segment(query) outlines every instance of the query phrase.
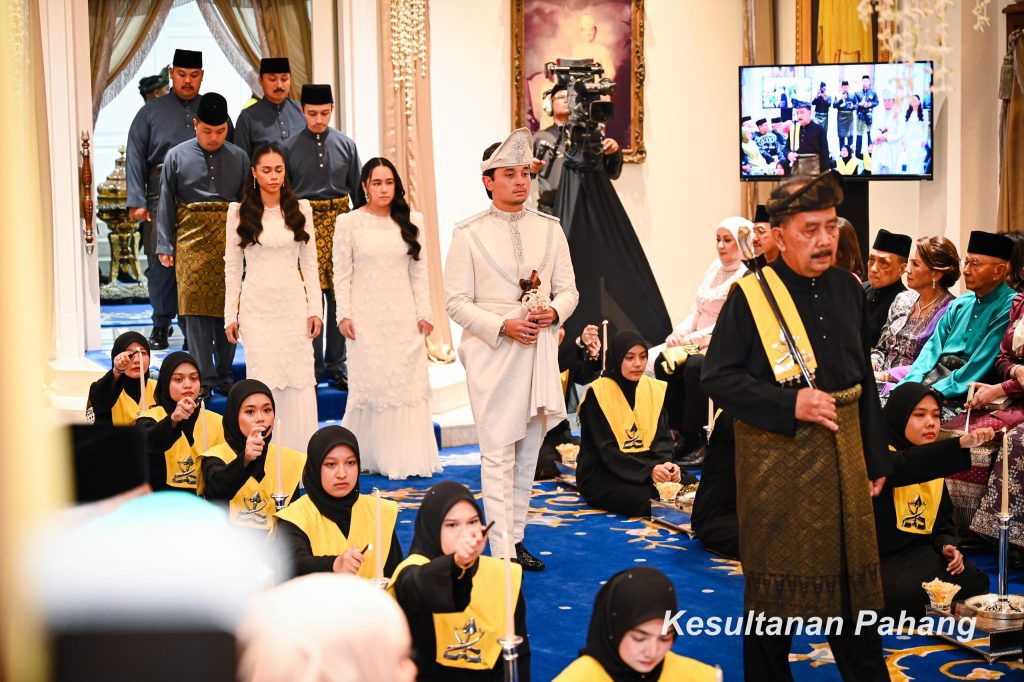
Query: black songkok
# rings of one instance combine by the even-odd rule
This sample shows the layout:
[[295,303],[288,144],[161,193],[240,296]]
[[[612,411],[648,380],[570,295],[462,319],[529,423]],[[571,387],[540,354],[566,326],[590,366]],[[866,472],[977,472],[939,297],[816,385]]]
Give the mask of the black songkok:
[[766,206],[772,225],[778,225],[783,217],[802,212],[819,210],[839,205],[843,201],[844,193],[841,180],[836,172],[831,170],[807,179],[795,179],[782,184],[773,190]]
[[148,76],[140,79],[138,86],[140,94],[144,97],[150,93],[160,89],[169,85],[169,67],[165,67],[158,75]]
[[740,120],[741,124],[751,120],[751,116],[742,116]]
[[766,118],[761,118],[756,121],[756,126],[759,127],[764,124],[768,122]]
[[902,234],[889,232],[887,229],[880,229],[873,243],[872,248],[876,250],[894,254],[902,257],[908,260],[913,242],[912,237]]
[[300,98],[301,104],[317,105],[330,104],[334,103],[332,88],[330,84],[303,84]]
[[848,86],[849,84],[848,80],[844,80],[841,82],[841,86]]
[[217,93],[213,92],[203,94],[195,116],[198,120],[208,125],[217,126],[224,124],[228,121],[227,103],[224,97]]
[[1013,249],[1014,243],[1012,239],[1004,235],[983,231],[976,230],[971,232],[966,253],[987,256],[1003,260],[1009,260]]
[[273,74],[290,73],[290,65],[287,57],[271,57],[269,58],[262,58],[260,62],[260,75],[269,74]]
[[752,223],[766,223],[770,222],[770,218],[766,206],[762,204],[758,204],[756,208],[755,214]]
[[203,65],[202,52],[180,49],[176,49],[173,58],[172,66],[187,69],[202,69]]
[[774,117],[770,120],[772,124],[777,124],[782,123],[782,118],[780,117]]

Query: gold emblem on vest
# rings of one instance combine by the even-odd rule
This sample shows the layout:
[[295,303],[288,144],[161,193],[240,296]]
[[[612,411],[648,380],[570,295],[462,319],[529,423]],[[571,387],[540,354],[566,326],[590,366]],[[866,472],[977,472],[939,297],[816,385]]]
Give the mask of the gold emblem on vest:
[[901,526],[905,528],[914,528],[918,530],[925,530],[928,525],[924,516],[926,509],[926,505],[919,494],[907,505],[909,513],[901,519]]
[[635,422],[627,432],[627,437],[623,442],[620,449],[623,451],[632,450],[641,450],[645,449],[643,438],[638,427]]
[[237,516],[238,520],[255,523],[259,525],[266,525],[267,521],[268,515],[261,511],[267,506],[268,501],[262,497],[258,489],[252,496],[242,500],[246,508],[246,511],[240,511]]
[[178,460],[177,464],[180,472],[173,475],[173,483],[183,483],[189,485],[196,485],[198,480],[195,468],[195,462],[190,452],[186,459],[182,460]]
[[463,627],[454,629],[454,635],[456,643],[447,645],[446,649],[443,655],[445,659],[454,661],[463,660],[469,663],[482,663],[482,650],[476,646],[482,639],[485,633],[477,628],[474,618],[471,617]]

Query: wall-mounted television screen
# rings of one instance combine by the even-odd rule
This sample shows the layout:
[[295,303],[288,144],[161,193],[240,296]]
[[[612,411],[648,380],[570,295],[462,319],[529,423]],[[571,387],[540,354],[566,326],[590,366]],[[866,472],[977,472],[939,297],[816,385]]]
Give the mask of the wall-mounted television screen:
[[932,179],[934,158],[933,135],[932,62],[918,62],[913,64],[871,63],[753,66],[739,68],[740,124],[740,179],[745,181],[770,180],[789,175],[820,172],[832,167],[851,180]]

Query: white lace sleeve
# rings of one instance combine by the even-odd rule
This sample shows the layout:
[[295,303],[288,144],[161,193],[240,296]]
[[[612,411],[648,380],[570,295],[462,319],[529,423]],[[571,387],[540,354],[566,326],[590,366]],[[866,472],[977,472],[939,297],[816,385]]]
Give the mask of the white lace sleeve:
[[354,215],[342,214],[337,215],[332,250],[333,274],[333,286],[336,305],[336,318],[338,322],[351,317],[352,313],[351,295],[352,289],[352,278],[354,270],[352,241],[351,232],[352,227],[351,223],[356,219]]
[[239,214],[239,203],[231,202],[228,208],[226,224],[225,249],[225,296],[224,319],[225,327],[238,321],[238,316],[241,286],[244,263],[244,251],[239,245],[239,237],[237,230],[240,221]]
[[314,222],[311,208],[308,200],[301,200],[299,204],[300,210],[306,219],[306,225],[310,238],[304,243],[300,244],[299,257],[299,266],[305,290],[307,313],[307,317],[317,317],[323,319],[322,295],[320,290],[316,248],[313,233]]
[[423,237],[425,221],[423,215],[419,213],[411,213],[411,221],[420,229],[418,238],[421,248],[418,260],[409,259],[409,273],[417,314],[417,320],[424,320],[433,325],[433,319],[430,298],[429,276],[427,262],[427,251],[425,241]]
[[551,277],[551,293],[553,298],[550,305],[558,314],[558,325],[563,324],[574,313],[579,301],[579,295],[576,285],[574,271],[567,241],[563,231],[556,225],[548,228],[554,230],[557,247],[556,257]]

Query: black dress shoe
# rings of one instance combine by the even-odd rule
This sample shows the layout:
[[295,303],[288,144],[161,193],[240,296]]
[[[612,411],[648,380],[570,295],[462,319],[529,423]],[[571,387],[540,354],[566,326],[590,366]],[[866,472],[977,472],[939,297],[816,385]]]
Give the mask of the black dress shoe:
[[158,327],[154,326],[149,338],[150,350],[164,350],[168,348],[167,328],[162,326]]
[[545,569],[545,563],[533,555],[527,550],[522,542],[515,544],[516,557],[514,561],[521,565],[522,569],[528,571],[541,571]]
[[234,382],[230,380],[226,380],[221,382],[217,386],[217,390],[222,393],[226,396],[230,391],[233,386]]
[[675,462],[684,468],[698,469],[703,467],[706,451],[706,447],[702,446],[691,452],[682,455],[675,458]]

